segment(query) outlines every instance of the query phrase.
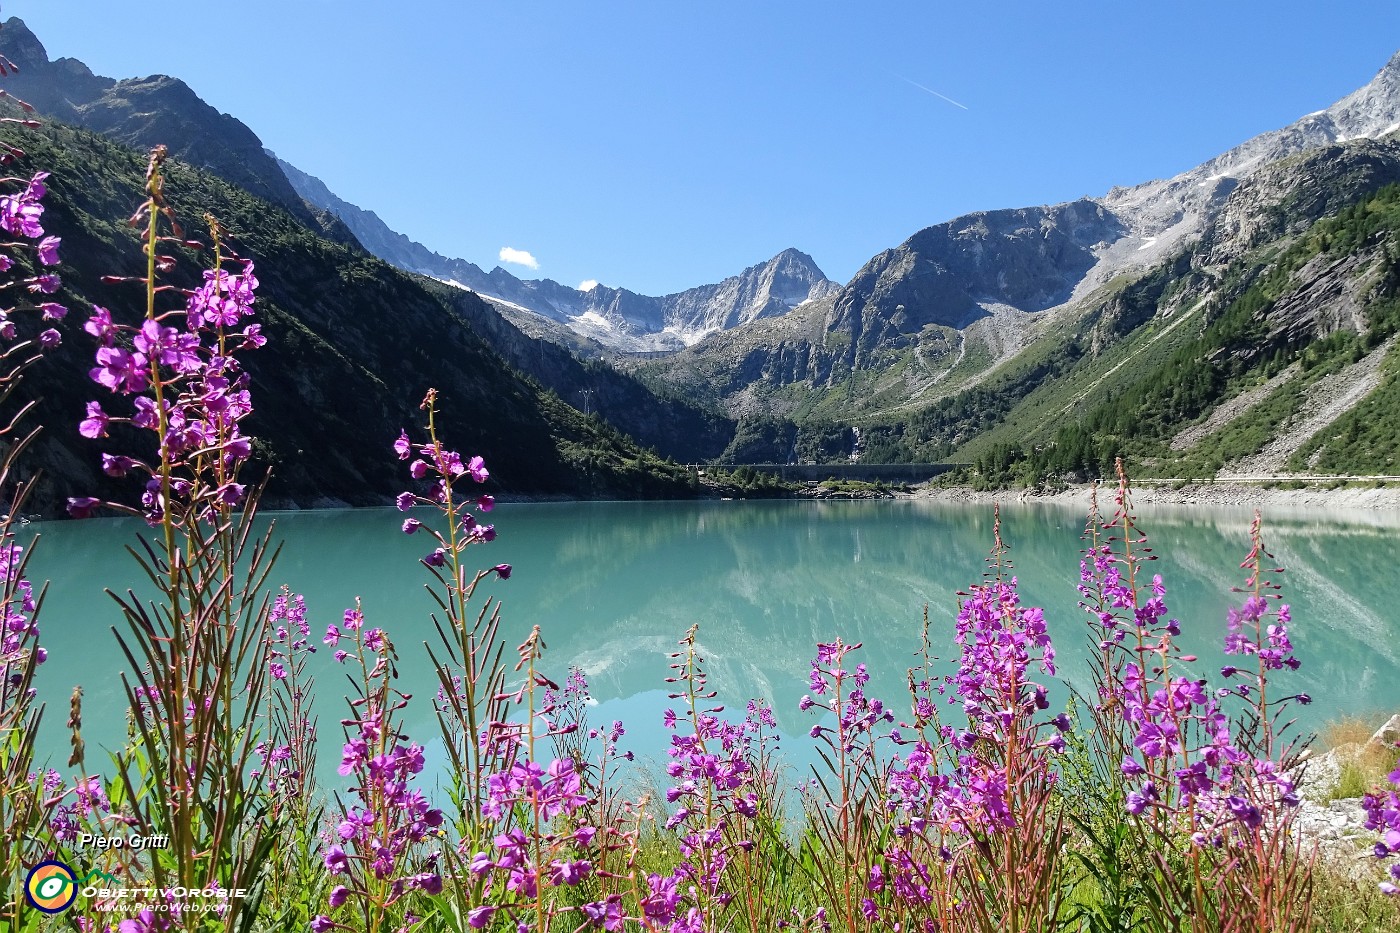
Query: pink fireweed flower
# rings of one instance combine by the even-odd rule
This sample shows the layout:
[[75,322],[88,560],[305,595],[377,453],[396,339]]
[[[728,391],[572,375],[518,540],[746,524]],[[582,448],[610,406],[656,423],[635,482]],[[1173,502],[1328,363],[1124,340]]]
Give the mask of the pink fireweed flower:
[[0,227],[12,234],[35,240],[45,234],[39,219],[44,211],[43,205],[38,203],[43,194],[34,195],[31,190],[17,197],[10,195],[0,196]]
[[91,516],[95,508],[100,504],[100,500],[92,497],[70,497],[67,501],[67,511],[70,516],[76,519],[87,518]]
[[121,455],[114,455],[104,452],[101,456],[102,470],[106,475],[118,478],[125,476],[138,463],[134,459]]
[[198,338],[193,334],[182,334],[172,327],[163,326],[152,320],[145,320],[133,338],[133,346],[142,359],[155,359],[162,365],[168,366],[181,373],[197,372],[204,367],[198,351],[200,347]]
[[1400,887],[1391,882],[1400,882],[1400,766],[1387,776],[1395,788],[1387,792],[1366,794],[1362,803],[1366,816],[1364,828],[1377,833],[1378,838],[1373,848],[1373,855],[1380,860],[1393,860],[1388,870],[1391,880],[1380,882],[1380,890],[1391,897],[1400,894]]
[[60,263],[58,252],[61,242],[61,238],[53,236],[47,236],[41,240],[37,246],[37,253],[40,263],[46,266],[51,266]]
[[26,288],[33,293],[52,294],[59,290],[62,281],[57,275],[49,274],[43,274],[25,280]]
[[96,359],[99,365],[89,371],[93,380],[114,392],[124,394],[143,392],[149,385],[149,373],[147,360],[144,356],[113,347],[101,347],[97,352]]
[[102,409],[101,403],[95,402],[87,402],[87,416],[78,425],[78,434],[84,437],[106,437],[106,424],[111,420]]
[[84,326],[84,330],[98,339],[103,346],[111,346],[116,334],[116,329],[109,311],[103,307],[94,305],[92,314]]

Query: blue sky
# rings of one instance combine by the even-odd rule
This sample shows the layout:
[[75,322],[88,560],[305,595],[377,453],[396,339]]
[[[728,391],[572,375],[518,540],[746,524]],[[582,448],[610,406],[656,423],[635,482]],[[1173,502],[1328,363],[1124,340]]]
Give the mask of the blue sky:
[[717,280],[792,246],[810,253],[830,277],[845,282],[870,257],[924,227],[973,210],[1051,203],[1180,172],[1249,137],[1326,106],[1368,81],[1400,46],[1400,4],[1389,2],[1151,3],[943,2],[678,2],[402,0],[394,5],[346,0],[243,0],[233,3],[132,4],[102,0],[3,0],[0,14],[23,17],[54,57],[71,56],[114,78],[166,72],[184,79],[210,104],[241,119],[280,155],[430,248],[491,268],[506,248],[533,256],[539,267],[505,264],[522,277],[547,276],[572,285],[592,279],[654,295]]

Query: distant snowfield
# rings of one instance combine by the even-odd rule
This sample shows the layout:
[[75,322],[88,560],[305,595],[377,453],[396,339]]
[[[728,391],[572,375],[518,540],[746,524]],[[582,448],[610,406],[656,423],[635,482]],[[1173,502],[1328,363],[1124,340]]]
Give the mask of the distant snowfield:
[[587,326],[591,328],[599,328],[611,331],[617,329],[615,324],[596,312],[591,310],[585,312],[581,315],[571,318],[571,323],[576,323]]

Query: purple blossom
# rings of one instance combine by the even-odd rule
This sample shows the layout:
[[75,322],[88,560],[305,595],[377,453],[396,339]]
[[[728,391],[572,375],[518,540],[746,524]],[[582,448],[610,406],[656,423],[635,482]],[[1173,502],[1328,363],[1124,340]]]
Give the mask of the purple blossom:
[[31,293],[54,294],[59,288],[62,280],[55,274],[42,274],[25,280],[26,286]]
[[94,400],[86,403],[86,418],[80,423],[79,430],[80,435],[89,438],[97,438],[106,436],[106,427],[110,419],[102,410],[100,404]]
[[106,475],[119,478],[124,476],[136,465],[136,461],[126,456],[103,453],[101,457],[102,469]]
[[35,240],[45,234],[39,220],[45,207],[39,203],[44,191],[41,183],[36,190],[31,184],[30,190],[19,196],[0,196],[0,227],[12,234]]
[[349,868],[349,859],[347,853],[339,844],[331,846],[327,851],[324,860],[325,867],[334,874],[345,874]]
[[620,895],[609,895],[605,901],[586,903],[580,909],[591,922],[602,925],[604,931],[620,931],[624,929],[625,912],[622,906]]
[[70,516],[76,519],[82,519],[91,517],[93,511],[100,504],[100,500],[92,497],[70,497],[67,501],[67,511]]
[[103,307],[94,305],[92,314],[84,326],[85,331],[98,339],[103,346],[111,346],[116,334],[116,330],[109,311]]
[[[142,360],[157,360],[161,365],[168,366],[181,373],[191,373],[200,370],[203,364],[198,351],[200,347],[198,338],[193,334],[183,334],[172,327],[164,326],[152,320],[145,320],[133,338],[133,346]],[[206,406],[212,409],[215,401],[221,399],[218,393],[205,398]],[[206,380],[206,384],[226,385],[221,376]]]
[[113,347],[101,347],[97,352],[98,366],[90,370],[90,375],[93,380],[114,392],[130,394],[144,391],[149,385],[149,374],[147,361],[143,356]]
[[61,242],[60,237],[46,236],[37,244],[37,253],[40,263],[47,266],[55,265],[60,262],[58,252]]

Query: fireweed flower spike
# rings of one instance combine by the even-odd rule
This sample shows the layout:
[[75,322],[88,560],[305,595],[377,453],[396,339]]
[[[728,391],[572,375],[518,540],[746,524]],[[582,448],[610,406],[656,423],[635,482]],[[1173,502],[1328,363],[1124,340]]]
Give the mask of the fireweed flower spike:
[[[149,476],[141,512],[152,527],[183,527],[194,521],[213,521],[218,514],[243,503],[247,486],[236,481],[238,471],[251,454],[251,440],[242,433],[241,423],[252,411],[247,378],[235,354],[264,344],[258,325],[250,323],[258,283],[252,262],[228,255],[219,226],[210,221],[215,243],[215,268],[204,272],[202,285],[189,292],[182,310],[157,313],[154,259],[158,220],[169,211],[164,205],[160,169],[165,154],[158,150],[152,157],[148,188],[152,196],[143,210],[148,217],[148,250],[151,266],[146,279],[148,306],[146,319],[136,326],[115,323],[107,310],[96,306],[84,329],[100,340],[90,378],[116,396],[132,398],[129,416],[114,415],[99,401],[90,402],[79,432],[88,437],[105,437],[109,423],[127,423],[154,434],[159,458],[148,462],[133,458],[128,468]],[[73,500],[72,509],[83,510],[82,500]],[[235,273],[223,267],[225,263],[239,267]]]
[[959,862],[954,873],[955,889],[980,928],[1037,929],[1057,913],[1061,890],[1055,881],[1066,833],[1062,818],[1050,804],[1057,780],[1055,759],[1065,746],[1059,721],[1048,714],[1047,687],[1032,679],[1032,668],[1052,677],[1056,671],[1054,650],[1041,608],[1022,606],[1007,546],[1002,539],[999,507],[994,510],[993,544],[983,581],[969,587],[956,620],[955,642],[961,647],[957,670],[947,682],[969,722],[965,730],[946,729],[945,737],[958,758],[952,782],[941,790],[933,816],[967,838],[960,849],[953,838],[945,856]]
[[[162,242],[187,243],[164,196],[164,147],[152,150],[146,177],[146,198],[132,225],[144,225],[145,276],[118,280],[144,287],[145,316],[135,324],[120,321],[96,306],[85,328],[98,342],[90,377],[106,391],[107,400],[90,402],[78,432],[87,437],[104,438],[111,423],[124,423],[151,441],[152,453],[135,456],[104,453],[103,470],[113,475],[136,474],[145,482],[139,508],[104,502],[102,506],[141,515],[156,532],[153,542],[135,552],[159,594],[149,605],[130,593],[118,600],[130,631],[117,639],[136,675],[126,688],[139,735],[119,759],[117,784],[131,808],[125,817],[134,832],[170,837],[168,857],[145,860],[146,880],[161,888],[248,887],[264,866],[258,853],[277,835],[265,796],[252,791],[258,716],[265,687],[279,675],[264,656],[269,610],[260,590],[272,561],[271,532],[253,534],[258,495],[239,479],[252,450],[241,423],[252,411],[247,379],[237,355],[264,342],[251,318],[257,284],[252,263],[233,254],[222,227],[208,217],[214,264],[199,287],[184,293],[157,280],[174,262],[158,253]],[[89,514],[100,504],[90,497],[76,497],[68,504],[75,517]],[[247,904],[234,899],[222,919],[236,927]],[[166,775],[157,792],[149,774]]]
[[[1293,822],[1298,799],[1291,774],[1297,759],[1293,744],[1281,745],[1279,713],[1287,702],[1305,697],[1270,698],[1270,673],[1298,667],[1288,635],[1289,607],[1268,608],[1277,598],[1257,515],[1251,533],[1244,604],[1230,610],[1223,628],[1226,652],[1242,657],[1220,673],[1240,686],[1216,690],[1185,668],[1197,660],[1177,647],[1182,625],[1167,613],[1167,587],[1159,574],[1144,588],[1139,573],[1142,562],[1153,558],[1132,514],[1129,484],[1120,464],[1116,514],[1110,525],[1098,526],[1093,516],[1086,536],[1092,544],[1081,567],[1081,591],[1099,647],[1097,733],[1105,735],[1123,792],[1123,805],[1143,846],[1180,856],[1190,877],[1175,892],[1190,895],[1174,923],[1201,930],[1220,914],[1248,918],[1252,930],[1297,929],[1311,885],[1311,859],[1303,856]],[[1223,704],[1231,700],[1244,702],[1246,713],[1233,723]]]
[[[33,683],[36,671],[47,655],[39,642],[38,618],[43,588],[36,590],[25,574],[31,550],[18,543],[13,528],[33,489],[33,480],[15,481],[19,459],[38,435],[41,428],[19,428],[32,403],[0,415],[0,493],[4,498],[0,521],[0,734],[0,869],[7,881],[0,916],[0,927],[19,929],[28,922],[21,887],[27,866],[44,857],[64,830],[81,831],[91,813],[106,809],[106,797],[97,781],[79,777],[72,790],[73,801],[66,804],[60,781],[34,772],[34,741],[41,710]],[[26,371],[61,342],[61,334],[53,328],[34,333],[42,323],[61,320],[68,312],[61,303],[43,298],[56,292],[62,282],[51,270],[23,279],[15,259],[32,253],[28,268],[56,266],[60,259],[60,239],[46,234],[42,225],[47,172],[38,172],[29,177],[0,178],[0,365],[0,401],[10,399]],[[24,153],[5,142],[0,142],[0,163],[10,165]],[[81,743],[74,719],[74,755],[68,764],[82,766]],[[39,125],[28,118],[5,117],[0,122]],[[19,99],[4,95],[29,113],[34,109]],[[13,68],[0,57],[0,76]]]
[[[557,723],[559,687],[539,672],[537,665],[544,648],[538,626],[519,648],[516,671],[524,673],[524,682],[506,698],[525,705],[522,722],[494,722],[501,744],[512,745],[518,754],[508,767],[488,776],[486,797],[481,805],[481,819],[495,829],[490,846],[473,854],[470,871],[488,884],[489,902],[478,907],[484,920],[492,912],[504,912],[514,919],[518,929],[548,933],[556,916],[576,911],[590,913],[557,897],[557,890],[576,887],[595,874],[596,828],[584,822],[590,802],[580,766],[571,754],[540,763],[536,756],[537,721],[557,744],[576,731],[577,717],[570,723]],[[607,918],[607,903],[591,905],[593,914]],[[543,703],[537,705],[537,688],[544,688]],[[570,690],[578,691],[578,683],[571,678]]]
[[862,647],[839,639],[817,645],[817,656],[811,663],[807,686],[811,694],[798,705],[828,714],[809,733],[820,742],[825,773],[814,767],[816,801],[808,807],[815,831],[803,842],[808,851],[803,857],[821,867],[816,880],[825,901],[847,919],[852,931],[869,920],[862,918],[862,900],[867,898],[862,880],[870,877],[880,850],[882,803],[880,793],[888,785],[887,770],[877,751],[882,728],[895,720],[892,712],[878,699],[867,695],[868,674],[863,663],[848,668],[847,658]]
[[[528,853],[515,850],[509,814],[495,815],[497,804],[517,786],[515,766],[530,767],[534,756],[509,718],[510,704],[522,694],[506,692],[498,607],[489,600],[478,610],[471,608],[476,588],[487,575],[509,580],[513,569],[506,563],[475,571],[468,570],[466,549],[495,539],[496,529],[473,516],[471,507],[484,514],[494,507],[494,498],[474,489],[490,477],[481,457],[464,457],[444,444],[439,433],[438,392],[430,388],[422,401],[426,439],[416,443],[405,429],[390,445],[395,457],[406,464],[415,489],[398,495],[396,505],[402,512],[421,511],[401,522],[401,532],[427,539],[421,561],[433,576],[429,590],[445,618],[433,617],[440,645],[427,649],[439,681],[434,701],[448,764],[455,845],[443,849],[443,880],[451,898],[466,914],[469,927],[486,927],[499,909],[525,910],[526,890],[533,888],[536,900],[531,912],[538,918],[544,910],[541,892],[558,883],[571,888],[589,875],[588,859],[560,856],[542,860],[543,850],[554,851],[555,843],[540,843],[545,828],[532,825]],[[560,771],[548,785],[567,790],[572,780]],[[555,803],[542,803],[542,819],[571,818],[553,813]],[[494,851],[506,847],[504,871]]]
[[308,712],[313,680],[307,670],[308,656],[318,650],[313,642],[304,597],[292,594],[285,585],[274,601],[268,618],[271,631],[265,647],[269,675],[275,681],[267,695],[265,718],[269,737],[255,748],[263,765],[251,776],[262,778],[274,809],[291,808],[297,811],[299,826],[310,823],[317,728],[316,719]]
[[[358,604],[346,612],[347,635],[327,633],[326,642],[337,645],[344,641],[358,666],[357,696],[350,701],[351,716],[343,721],[347,733],[339,773],[354,778],[349,800],[342,803],[333,843],[324,850],[324,864],[335,880],[327,908],[355,922],[344,927],[374,933],[390,929],[395,906],[408,892],[440,893],[442,881],[437,865],[438,854],[422,854],[422,846],[444,823],[443,815],[412,783],[425,765],[424,751],[399,730],[395,714],[407,705],[409,698],[394,686],[398,658],[387,634],[381,629],[367,627]],[[322,925],[332,923],[331,914],[325,914]]]
[[[680,643],[681,650],[672,654],[671,675],[666,680],[676,688],[668,696],[685,704],[683,713],[667,711],[662,720],[672,732],[666,773],[672,783],[665,789],[665,800],[672,808],[664,827],[678,831],[681,862],[668,877],[649,881],[648,915],[677,929],[689,923],[690,908],[707,917],[718,917],[735,897],[730,879],[745,868],[745,853],[753,848],[754,821],[766,795],[762,766],[752,742],[761,721],[750,718],[751,725],[735,725],[721,718],[723,707],[716,703],[716,692],[709,688],[697,637],[698,626],[692,626]],[[756,705],[752,717],[761,716]]]

